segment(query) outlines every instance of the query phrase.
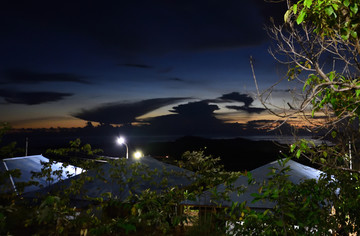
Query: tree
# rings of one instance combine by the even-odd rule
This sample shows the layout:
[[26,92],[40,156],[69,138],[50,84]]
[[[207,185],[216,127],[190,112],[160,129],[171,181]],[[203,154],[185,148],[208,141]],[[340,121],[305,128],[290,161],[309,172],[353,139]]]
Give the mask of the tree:
[[[326,217],[325,221],[318,222],[316,226],[310,224],[325,234],[321,229],[331,229],[332,233],[345,234],[356,232],[360,234],[360,220],[357,212],[360,210],[359,198],[360,194],[358,182],[360,171],[354,164],[359,161],[358,153],[360,133],[359,125],[360,107],[360,29],[359,0],[304,0],[294,1],[286,0],[288,8],[284,15],[284,25],[274,25],[268,29],[269,34],[276,43],[270,52],[277,61],[288,66],[288,71],[282,80],[286,79],[293,82],[298,82],[302,88],[293,101],[287,103],[288,108],[273,107],[269,98],[275,87],[274,86],[262,92],[258,91],[258,95],[262,103],[284,122],[295,116],[300,117],[316,132],[320,130],[325,131],[325,136],[332,138],[333,145],[322,144],[318,146],[310,141],[302,140],[291,145],[290,150],[295,158],[306,157],[323,170],[324,174],[317,183],[312,183],[313,193],[306,191],[305,186],[297,186],[298,191],[287,184],[278,187],[282,194],[297,197],[296,199],[321,199],[325,204],[317,205],[318,214],[312,217],[317,220]],[[300,210],[296,205],[291,207],[285,204],[283,209],[288,217]],[[332,215],[329,211],[325,215],[319,210],[325,207],[327,203],[331,203]],[[279,224],[286,230],[288,221],[282,220]],[[279,195],[275,200],[279,200],[283,197]],[[291,232],[289,227],[284,233]],[[305,223],[297,218],[298,222]]]
[[[275,87],[272,87],[262,92],[258,91],[259,98],[265,106],[285,122],[295,116],[300,117],[315,131],[326,130],[328,135],[330,134],[337,139],[339,146],[331,151],[340,154],[344,157],[349,151],[348,145],[350,140],[353,148],[357,151],[358,127],[358,120],[360,113],[359,107],[360,103],[360,45],[358,36],[360,29],[360,18],[358,14],[359,0],[301,0],[293,4],[288,0],[288,9],[284,16],[285,23],[279,26],[274,24],[272,28],[268,29],[270,35],[276,43],[276,47],[269,50],[277,61],[288,66],[288,70],[283,79],[300,83],[302,88],[301,93],[295,94],[297,101],[288,102],[288,108],[276,109],[271,109],[269,97]],[[355,172],[350,167],[350,159],[342,158],[341,163],[334,160],[327,162],[328,158],[327,151],[322,148],[323,157],[319,160],[319,155],[306,156],[320,165],[327,165],[333,167],[340,167]],[[306,144],[292,149],[301,155],[310,146]],[[353,156],[353,161],[358,157]]]
[[[18,154],[24,152],[23,149],[17,147],[17,143],[16,142],[12,142],[5,145],[2,145],[0,148],[0,159],[3,159],[13,157]],[[11,126],[7,123],[5,122],[0,124],[0,143],[1,143],[4,136],[11,128]]]

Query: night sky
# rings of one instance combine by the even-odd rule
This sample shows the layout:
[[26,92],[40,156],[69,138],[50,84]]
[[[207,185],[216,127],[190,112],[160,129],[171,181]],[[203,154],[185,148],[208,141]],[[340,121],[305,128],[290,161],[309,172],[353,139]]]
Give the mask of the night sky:
[[[165,124],[169,125],[184,124],[191,121],[210,125],[231,122],[245,123],[252,120],[272,119],[255,97],[255,87],[248,58],[253,55],[257,78],[261,89],[267,88],[282,76],[285,68],[275,62],[268,52],[271,42],[264,28],[269,22],[270,15],[281,23],[285,9],[284,4],[265,3],[261,0],[199,0],[85,1],[12,1],[2,0],[0,10],[1,33],[0,42],[0,121],[8,122],[16,128],[81,127],[88,121],[118,125]],[[288,96],[286,84],[273,94],[273,101],[282,100]]]

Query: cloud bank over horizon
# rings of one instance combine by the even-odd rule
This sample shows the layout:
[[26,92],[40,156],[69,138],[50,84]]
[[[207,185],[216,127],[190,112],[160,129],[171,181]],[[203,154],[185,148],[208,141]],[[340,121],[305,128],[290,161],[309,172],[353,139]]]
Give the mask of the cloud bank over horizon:
[[112,124],[128,124],[137,121],[136,118],[164,106],[173,104],[177,102],[185,100],[190,98],[183,97],[178,98],[157,98],[144,100],[136,102],[132,102],[124,103],[126,102],[110,103],[105,104],[92,108],[88,109],[84,109],[78,112],[72,114],[74,117],[88,121],[92,121],[101,123]]
[[[73,114],[74,117],[88,121],[93,121],[105,124],[116,124],[129,125],[133,122],[138,122],[137,129],[140,132],[162,134],[187,134],[230,133],[239,132],[241,125],[237,124],[230,124],[223,120],[218,118],[215,112],[221,110],[217,104],[227,103],[237,104],[241,103],[246,105],[240,106],[227,106],[227,108],[236,110],[240,112],[253,113],[260,113],[264,111],[264,108],[251,107],[253,102],[253,98],[247,94],[241,94],[237,92],[232,92],[215,99],[202,100],[189,102],[189,98],[160,98],[144,100],[137,102],[102,104],[104,105],[81,111]],[[184,102],[171,108],[169,111],[171,114],[157,116],[138,120],[138,117],[162,107],[180,102]]]

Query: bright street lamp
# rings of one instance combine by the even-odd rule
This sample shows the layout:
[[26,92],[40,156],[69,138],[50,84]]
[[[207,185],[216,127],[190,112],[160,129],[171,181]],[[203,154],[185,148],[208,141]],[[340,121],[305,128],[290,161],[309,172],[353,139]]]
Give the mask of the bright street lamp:
[[140,151],[136,151],[134,154],[134,158],[139,159],[142,157],[143,157],[143,155]]
[[123,145],[123,143],[126,147],[126,159],[128,159],[128,147],[126,143],[124,138],[123,137],[119,137],[117,140],[117,143],[121,145]]

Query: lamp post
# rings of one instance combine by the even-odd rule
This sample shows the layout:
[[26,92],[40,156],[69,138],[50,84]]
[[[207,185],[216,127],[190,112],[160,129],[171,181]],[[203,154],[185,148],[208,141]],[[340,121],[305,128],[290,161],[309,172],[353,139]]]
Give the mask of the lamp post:
[[123,143],[126,147],[126,159],[128,159],[128,146],[125,142],[125,139],[123,137],[119,137],[117,140],[118,144],[123,145]]

